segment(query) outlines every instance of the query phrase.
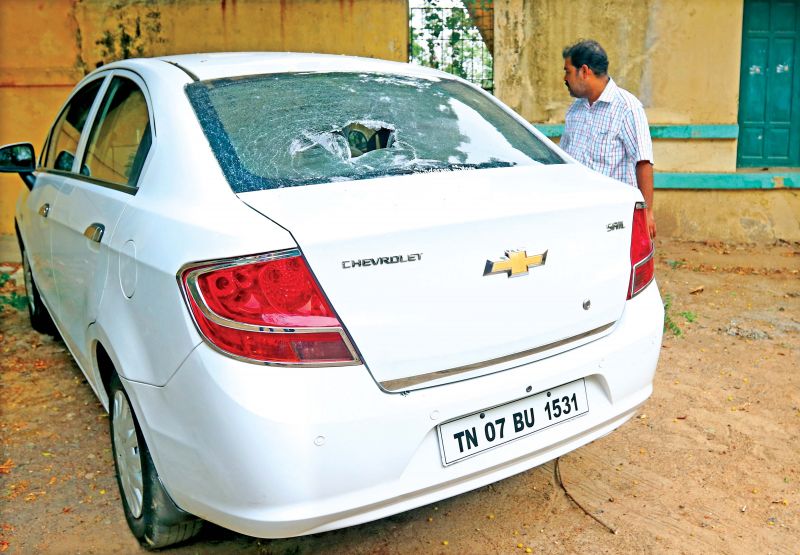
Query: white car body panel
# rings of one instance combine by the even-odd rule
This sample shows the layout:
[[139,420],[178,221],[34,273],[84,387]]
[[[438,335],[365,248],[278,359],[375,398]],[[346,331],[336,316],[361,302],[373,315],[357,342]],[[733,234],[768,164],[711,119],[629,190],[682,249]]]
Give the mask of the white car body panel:
[[[184,90],[196,78],[202,79],[293,71],[375,71],[446,80],[445,74],[404,64],[336,56],[251,53],[177,56],[116,62],[88,76],[127,70],[146,90],[152,125],[152,145],[134,194],[112,190],[93,191],[87,181],[46,171],[38,172],[36,185],[17,205],[17,222],[47,307],[84,373],[107,408],[107,379],[98,363],[98,349],[106,351],[126,390],[164,486],[181,509],[239,532],[268,538],[301,535],[364,522],[448,497],[534,467],[599,437],[623,423],[650,394],[661,341],[663,309],[655,282],[633,299],[624,301],[630,270],[630,220],[639,192],[578,166],[552,144],[568,164],[424,174],[235,194],[227,181]],[[281,368],[236,360],[210,347],[198,331],[179,287],[179,274],[187,264],[246,256],[299,247],[363,357],[363,365],[322,368]],[[582,378],[586,379],[590,413],[445,467],[440,459],[436,425]],[[385,382],[497,359],[608,325],[602,333],[557,348],[406,388],[403,394],[386,392]],[[524,277],[483,276],[483,265],[518,247],[533,255],[548,250],[547,262]],[[342,260],[423,252],[419,262],[342,271]],[[107,225],[99,250],[78,234],[95,220]],[[54,220],[43,222],[37,211],[43,203],[50,203]],[[547,140],[516,114],[502,107],[539,139]],[[607,224],[622,220],[626,229],[607,233]]]
[[[617,220],[630,224],[638,191],[579,167],[537,166],[469,172],[429,173],[410,180],[399,177],[383,179],[379,184],[367,180],[243,193],[241,198],[291,232],[378,382],[402,385],[402,378],[476,364],[574,337],[617,321],[624,307],[630,246],[627,233],[607,232],[606,225]],[[486,260],[498,260],[511,249],[525,249],[528,255],[547,253],[545,265],[529,269],[528,276],[511,278],[504,274],[483,276]],[[344,269],[342,263],[356,259],[398,256],[420,254],[420,261]],[[598,237],[591,244],[580,239],[587,236]],[[589,311],[582,306],[587,299],[592,303]]]
[[398,62],[369,58],[362,58],[336,55],[278,52],[267,53],[263,52],[238,52],[234,53],[202,53],[162,57],[165,61],[178,64],[189,71],[200,80],[208,80],[228,77],[293,72],[383,72],[400,75],[413,76],[434,80],[442,78],[455,79],[452,75],[432,71],[424,67]]
[[[51,311],[56,307],[50,305],[51,300],[54,304],[57,300],[57,294],[52,263],[51,247],[53,236],[52,225],[49,219],[49,213],[57,209],[57,203],[61,200],[58,192],[64,178],[57,175],[43,175],[35,189],[25,194],[20,200],[16,208],[17,214],[17,222],[23,235],[27,236],[26,242],[30,265],[37,277],[37,284],[44,302]],[[39,212],[46,208],[48,215],[44,216]]]
[[105,226],[105,232],[110,236],[132,196],[126,193],[65,177],[60,188],[60,205],[51,211],[50,224],[53,228],[52,251],[57,255],[53,257],[54,277],[58,295],[55,313],[63,316],[58,322],[63,332],[62,336],[81,365],[91,364],[91,343],[87,341],[88,326],[96,320],[99,305],[104,292],[109,266],[110,255],[107,243],[90,241],[83,233],[91,225],[99,223]]

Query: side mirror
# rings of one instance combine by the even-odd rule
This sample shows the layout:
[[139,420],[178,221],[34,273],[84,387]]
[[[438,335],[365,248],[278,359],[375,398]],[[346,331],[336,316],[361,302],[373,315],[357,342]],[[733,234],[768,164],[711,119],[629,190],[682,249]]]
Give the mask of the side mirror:
[[0,147],[0,172],[9,173],[23,173],[34,172],[36,165],[34,147],[29,143],[17,143]]
[[36,167],[36,162],[34,148],[31,143],[17,143],[0,147],[0,172],[5,173],[18,173],[28,189],[32,189],[35,179],[33,172]]

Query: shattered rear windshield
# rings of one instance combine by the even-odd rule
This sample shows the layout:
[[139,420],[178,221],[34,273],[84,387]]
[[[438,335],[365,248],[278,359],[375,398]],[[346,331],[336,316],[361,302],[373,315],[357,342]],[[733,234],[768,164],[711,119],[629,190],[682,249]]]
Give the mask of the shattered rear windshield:
[[563,159],[485,95],[460,82],[454,80],[368,73],[342,73],[273,74],[197,82],[187,86],[187,93],[205,133],[232,188],[238,192],[435,171],[561,163]]

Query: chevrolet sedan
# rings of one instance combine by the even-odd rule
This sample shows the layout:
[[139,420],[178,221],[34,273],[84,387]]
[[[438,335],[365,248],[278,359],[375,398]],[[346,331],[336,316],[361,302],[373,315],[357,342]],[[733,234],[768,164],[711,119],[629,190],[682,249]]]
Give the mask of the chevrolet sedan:
[[23,177],[15,219],[33,328],[60,334],[110,416],[110,433],[122,502],[130,529],[145,547],[162,547],[191,538],[205,520],[251,536],[274,538],[309,534],[362,523],[449,497],[530,469],[603,436],[627,421],[650,394],[661,342],[663,307],[653,277],[653,246],[645,227],[640,192],[582,167],[506,106],[463,80],[434,70],[383,61],[322,55],[238,53],[125,60],[97,69],[79,83],[58,114],[37,160],[30,142],[0,148],[0,169]]

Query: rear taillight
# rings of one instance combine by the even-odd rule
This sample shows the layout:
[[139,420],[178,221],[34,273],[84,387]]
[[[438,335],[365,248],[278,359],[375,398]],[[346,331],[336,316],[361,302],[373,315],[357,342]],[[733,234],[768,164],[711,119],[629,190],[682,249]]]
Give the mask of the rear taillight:
[[631,272],[628,290],[627,299],[634,297],[651,283],[654,277],[654,245],[650,237],[647,225],[645,207],[644,203],[636,203],[633,218],[630,253],[631,265]]
[[184,294],[196,324],[204,338],[218,350],[238,358],[270,364],[316,366],[358,364],[359,360],[342,326],[299,251],[294,249],[245,258],[211,262],[191,266],[181,271],[180,280]]

